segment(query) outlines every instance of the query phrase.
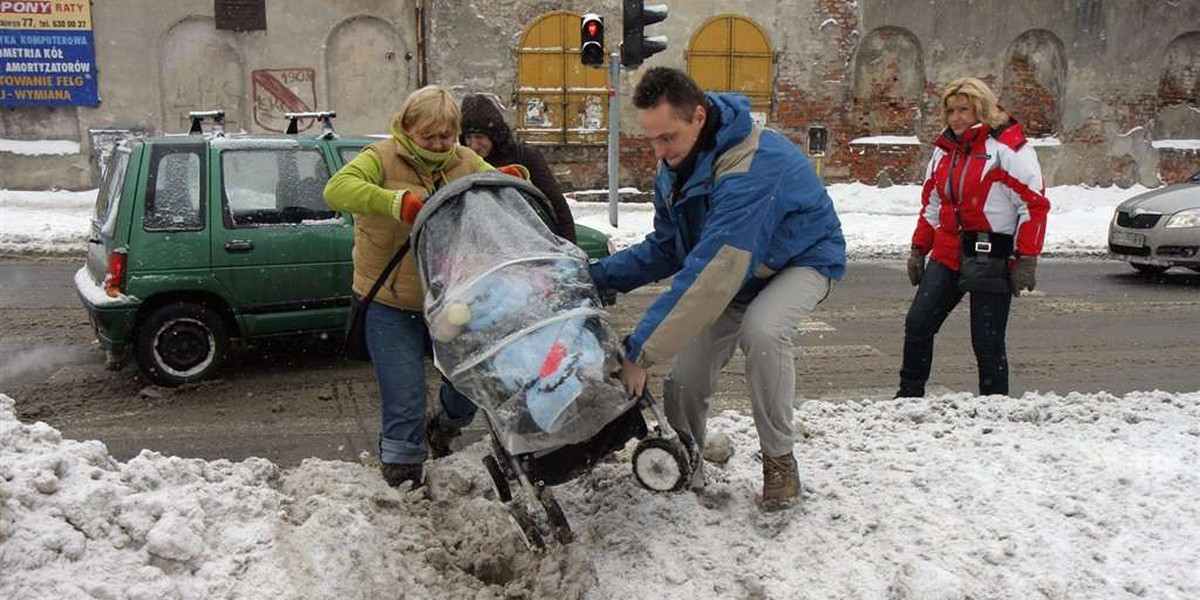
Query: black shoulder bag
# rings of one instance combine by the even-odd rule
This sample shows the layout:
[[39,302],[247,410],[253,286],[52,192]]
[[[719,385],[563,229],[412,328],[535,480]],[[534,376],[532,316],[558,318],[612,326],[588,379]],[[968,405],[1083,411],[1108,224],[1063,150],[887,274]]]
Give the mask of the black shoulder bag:
[[343,344],[343,353],[347,358],[365,361],[371,360],[366,341],[366,316],[369,306],[391,273],[402,260],[407,253],[410,247],[411,240],[406,240],[381,273],[366,296],[353,299],[347,320],[346,332]]

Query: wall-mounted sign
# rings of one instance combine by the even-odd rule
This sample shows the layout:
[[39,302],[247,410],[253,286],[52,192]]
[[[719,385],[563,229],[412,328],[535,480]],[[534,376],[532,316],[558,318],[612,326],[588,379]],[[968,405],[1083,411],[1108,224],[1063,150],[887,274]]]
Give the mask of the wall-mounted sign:
[[244,31],[263,30],[267,29],[265,4],[265,0],[215,0],[214,7],[216,26],[218,30]]
[[0,106],[15,107],[55,105],[98,106],[99,102],[90,4],[89,0],[61,1],[29,0],[0,0]]
[[[316,97],[315,68],[295,68],[293,69],[261,69],[252,71],[254,109],[253,114],[255,123],[264,130],[275,132],[284,132],[288,124],[285,114],[291,112],[310,112],[317,109]],[[312,119],[301,119],[298,123],[300,132],[311,128],[314,122]]]

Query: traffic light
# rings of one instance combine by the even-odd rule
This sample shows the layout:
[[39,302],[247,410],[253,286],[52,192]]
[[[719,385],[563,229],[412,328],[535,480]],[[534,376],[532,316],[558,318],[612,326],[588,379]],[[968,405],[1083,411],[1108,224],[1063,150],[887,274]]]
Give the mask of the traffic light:
[[604,62],[604,28],[603,19],[595,13],[583,14],[581,21],[581,61],[583,65],[592,66],[602,66]]
[[637,68],[649,57],[667,48],[667,36],[657,36],[645,37],[644,27],[665,20],[668,14],[668,7],[662,4],[646,6],[643,0],[623,0],[623,36],[621,64],[627,68]]

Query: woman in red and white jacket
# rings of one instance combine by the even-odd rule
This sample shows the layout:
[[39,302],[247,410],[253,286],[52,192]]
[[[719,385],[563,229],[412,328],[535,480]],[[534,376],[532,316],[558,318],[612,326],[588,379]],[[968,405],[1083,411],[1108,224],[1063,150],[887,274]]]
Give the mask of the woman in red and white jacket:
[[922,204],[907,266],[909,279],[914,286],[919,286],[906,319],[903,363],[898,397],[923,397],[931,369],[934,335],[965,294],[970,291],[971,337],[979,373],[979,394],[1008,394],[1008,369],[1005,344],[1006,328],[1012,300],[1023,289],[1034,289],[1037,256],[1041,253],[1049,204],[1035,151],[1027,142],[1020,125],[998,106],[995,93],[983,82],[974,78],[956,79],[943,90],[941,101],[946,129],[937,140],[928,168],[922,192]]

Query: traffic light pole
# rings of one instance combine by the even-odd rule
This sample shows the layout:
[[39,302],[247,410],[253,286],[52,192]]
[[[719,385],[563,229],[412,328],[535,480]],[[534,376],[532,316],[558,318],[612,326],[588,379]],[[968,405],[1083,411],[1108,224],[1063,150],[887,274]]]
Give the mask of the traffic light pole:
[[610,98],[608,132],[608,186],[609,220],[612,227],[618,227],[619,181],[619,136],[620,114],[619,110],[620,70],[620,54],[612,53],[609,57],[609,94]]

